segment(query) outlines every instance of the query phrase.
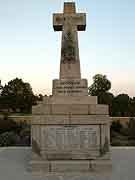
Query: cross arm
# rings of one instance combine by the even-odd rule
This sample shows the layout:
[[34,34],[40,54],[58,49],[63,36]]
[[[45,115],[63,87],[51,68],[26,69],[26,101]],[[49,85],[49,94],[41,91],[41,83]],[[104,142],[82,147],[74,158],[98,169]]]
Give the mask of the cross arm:
[[61,13],[57,14],[53,14],[53,27],[55,31],[62,31],[63,25],[63,14]]
[[85,31],[86,27],[86,14],[84,13],[77,13],[75,17],[74,18],[77,26],[77,30],[80,31]]

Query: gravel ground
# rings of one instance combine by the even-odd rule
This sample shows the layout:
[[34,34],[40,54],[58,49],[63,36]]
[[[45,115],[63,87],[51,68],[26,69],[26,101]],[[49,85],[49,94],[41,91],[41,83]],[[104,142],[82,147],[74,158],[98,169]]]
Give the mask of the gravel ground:
[[84,174],[70,174],[66,174],[38,175],[33,175],[28,171],[27,170],[28,164],[30,157],[31,153],[31,149],[27,147],[21,147],[23,148],[15,147],[11,147],[9,148],[0,148],[0,180],[135,180],[135,147],[131,147],[127,148],[127,147],[112,148],[112,162],[113,166],[112,173],[110,178],[104,175]]

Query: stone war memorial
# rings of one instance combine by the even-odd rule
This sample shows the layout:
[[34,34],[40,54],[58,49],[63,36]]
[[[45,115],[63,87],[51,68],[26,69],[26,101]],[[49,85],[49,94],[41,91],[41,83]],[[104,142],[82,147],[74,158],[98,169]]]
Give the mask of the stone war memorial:
[[106,105],[97,104],[97,96],[88,96],[88,88],[87,79],[81,79],[78,39],[78,31],[85,31],[86,27],[86,13],[76,13],[75,2],[64,2],[64,13],[53,14],[53,25],[54,31],[62,31],[61,57],[59,79],[53,79],[52,95],[44,97],[43,101],[38,103],[38,105],[34,106],[32,110],[32,133],[31,137],[32,141],[32,158],[30,164],[33,172],[43,172],[47,173],[66,172],[106,172],[111,171],[112,164],[111,164],[110,141],[110,118],[108,114],[108,106]]

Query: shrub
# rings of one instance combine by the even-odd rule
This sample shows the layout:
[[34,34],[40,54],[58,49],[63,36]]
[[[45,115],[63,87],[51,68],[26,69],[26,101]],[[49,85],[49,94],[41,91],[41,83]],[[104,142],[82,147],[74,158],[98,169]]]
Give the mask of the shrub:
[[23,146],[30,146],[31,142],[31,138],[30,134],[31,136],[30,128],[26,127],[28,128],[25,128],[21,130],[19,136],[20,134],[20,145]]
[[111,127],[111,131],[120,132],[120,131],[123,127],[119,121],[113,121]]
[[18,127],[17,123],[11,119],[10,119],[6,117],[2,118],[4,119],[0,119],[0,134],[8,131],[12,131],[17,129]]
[[17,144],[18,144],[20,139],[18,135],[11,131],[12,132],[5,132],[1,134],[0,135],[0,146],[13,146]]
[[8,115],[4,115],[4,118],[2,119],[0,119],[0,146],[29,146],[30,144],[30,125],[29,125],[25,122],[17,123],[11,119],[8,118]]

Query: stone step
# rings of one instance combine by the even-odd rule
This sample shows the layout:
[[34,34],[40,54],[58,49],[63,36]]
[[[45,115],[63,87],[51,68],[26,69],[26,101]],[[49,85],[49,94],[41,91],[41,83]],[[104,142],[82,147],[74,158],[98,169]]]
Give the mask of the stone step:
[[57,125],[55,124],[64,125],[70,125],[68,126],[75,125],[91,125],[98,124],[96,125],[104,124],[109,125],[110,123],[110,117],[107,115],[69,115],[71,114],[63,115],[50,115],[38,114],[40,115],[36,114],[38,115],[32,115],[32,125]]
[[32,110],[32,114],[43,114],[60,115],[69,115],[67,114],[76,115],[95,115],[93,114],[102,115],[108,115],[109,112],[108,107],[107,105],[97,105],[81,104],[38,104],[38,105],[33,107]]
[[33,172],[41,172],[52,173],[65,172],[63,173],[70,172],[96,172],[98,173],[102,172],[102,173],[107,171],[107,172],[111,171],[112,167],[112,164],[110,160],[85,160],[67,161],[63,160],[65,161],[31,161],[29,165],[30,165],[32,173]]

